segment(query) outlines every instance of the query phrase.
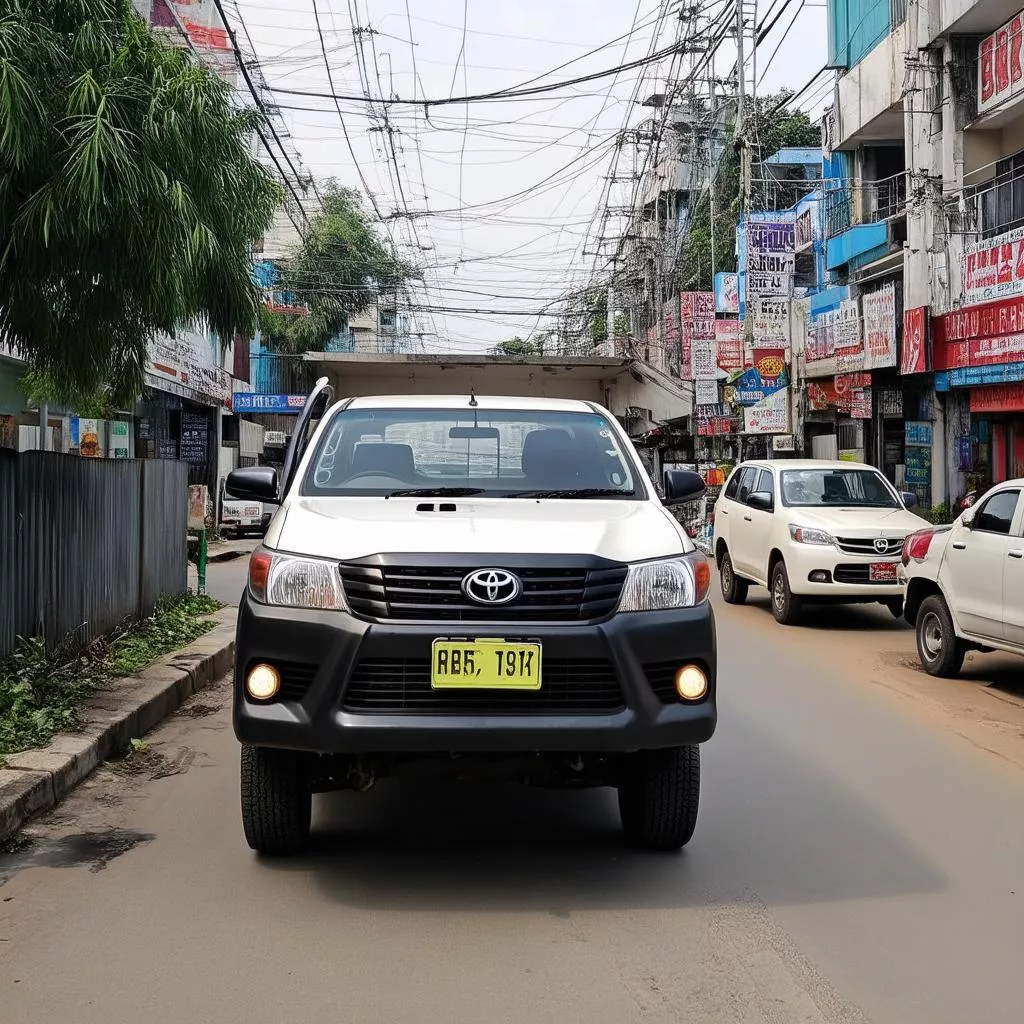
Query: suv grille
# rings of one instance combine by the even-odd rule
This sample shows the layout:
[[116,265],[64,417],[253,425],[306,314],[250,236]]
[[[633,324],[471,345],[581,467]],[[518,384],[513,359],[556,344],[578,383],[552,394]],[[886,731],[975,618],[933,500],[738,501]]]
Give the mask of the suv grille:
[[902,550],[904,538],[878,538],[884,540],[886,547],[882,550],[878,550],[874,547],[876,538],[858,538],[836,537],[837,543],[841,551],[850,554],[883,557],[899,555]]
[[341,564],[340,571],[349,605],[355,615],[375,619],[451,621],[574,621],[599,619],[609,616],[617,605],[627,571],[624,566],[604,569],[566,568],[508,568],[522,580],[523,592],[513,604],[493,607],[471,603],[462,592],[462,580],[474,567],[428,566],[380,566]]
[[429,658],[375,659],[359,661],[345,692],[343,707],[351,712],[439,714],[457,712],[472,714],[571,713],[576,714],[616,712],[625,706],[612,663],[605,659],[545,659],[542,666],[542,686],[536,691],[470,690],[435,690],[431,688]]

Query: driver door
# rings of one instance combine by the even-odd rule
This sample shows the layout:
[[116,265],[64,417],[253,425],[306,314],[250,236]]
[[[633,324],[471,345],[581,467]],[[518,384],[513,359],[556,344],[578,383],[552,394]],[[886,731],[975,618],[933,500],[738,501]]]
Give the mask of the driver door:
[[770,470],[760,469],[754,471],[747,491],[741,486],[742,503],[737,510],[738,523],[733,526],[735,537],[733,559],[737,571],[759,582],[767,583],[768,544],[774,513],[752,507],[747,503],[751,494],[762,492],[774,493],[774,475]]
[[290,489],[296,473],[319,421],[322,417],[333,399],[334,389],[329,383],[327,377],[322,377],[316,383],[306,401],[302,412],[299,416],[284,458],[283,468],[279,478],[278,495],[282,502]]

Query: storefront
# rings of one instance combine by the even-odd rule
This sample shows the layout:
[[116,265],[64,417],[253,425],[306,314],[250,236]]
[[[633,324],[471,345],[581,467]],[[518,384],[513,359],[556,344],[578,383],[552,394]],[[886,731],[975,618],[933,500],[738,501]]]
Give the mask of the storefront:
[[959,418],[955,440],[960,471],[966,476],[968,489],[982,489],[1004,480],[1024,476],[1024,297],[1016,297],[965,308],[935,319],[933,331],[933,348],[936,392],[966,396],[969,419]]

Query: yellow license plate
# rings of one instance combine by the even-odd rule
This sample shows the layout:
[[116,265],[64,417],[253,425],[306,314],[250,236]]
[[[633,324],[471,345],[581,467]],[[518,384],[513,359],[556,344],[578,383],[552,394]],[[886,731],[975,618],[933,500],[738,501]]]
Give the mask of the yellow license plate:
[[541,686],[541,645],[537,643],[525,643],[509,642],[497,639],[477,639],[468,641],[434,640],[432,647],[431,681],[433,689],[488,689],[539,690]]

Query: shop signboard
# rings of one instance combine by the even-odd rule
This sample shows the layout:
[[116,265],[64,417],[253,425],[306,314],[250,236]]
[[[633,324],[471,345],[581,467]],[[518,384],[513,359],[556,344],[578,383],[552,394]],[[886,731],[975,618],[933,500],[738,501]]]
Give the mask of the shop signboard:
[[698,406],[708,406],[717,405],[719,401],[718,385],[716,381],[708,380],[695,380],[695,404]]
[[889,283],[876,290],[862,295],[864,349],[864,367],[868,369],[892,367],[897,365],[896,319],[895,287],[893,283]]
[[772,449],[776,452],[791,452],[795,451],[795,437],[791,434],[777,435],[772,438]]
[[205,465],[208,457],[209,425],[205,416],[182,412],[181,417],[179,456],[182,461],[197,465]]
[[749,367],[725,389],[726,398],[730,403],[746,407],[756,405],[777,392],[788,387],[789,379],[784,359],[784,351],[780,349],[757,349],[754,354],[754,365]]
[[962,298],[965,306],[1024,294],[1024,228],[1017,228],[991,239],[965,244],[961,259],[962,281]]
[[789,300],[785,298],[762,296],[751,300],[751,327],[754,344],[777,343],[785,347],[788,343]]
[[851,398],[850,415],[856,419],[872,419],[872,392],[871,388],[863,388],[851,391]]
[[932,423],[925,421],[913,421],[907,420],[905,424],[905,446],[931,446],[933,442],[933,434]]
[[697,436],[723,436],[734,432],[735,422],[730,416],[708,416],[698,415],[697,422]]
[[913,487],[928,486],[931,482],[931,472],[932,450],[930,446],[907,446],[904,452],[904,479],[907,486]]
[[667,372],[671,372],[677,369],[680,358],[680,306],[673,299],[664,303],[662,309],[662,331],[663,345],[660,355],[660,359],[656,364],[657,368]]
[[276,447],[283,447],[286,443],[286,434],[282,431],[277,431],[267,430],[264,434],[264,442],[265,446]]
[[1017,383],[972,389],[970,393],[970,412],[977,414],[987,414],[1007,412],[1024,412],[1024,383]]
[[836,309],[823,312],[810,322],[805,349],[805,357],[808,364],[835,359],[835,371],[849,372],[863,369],[863,347],[861,339],[860,311],[857,299],[843,300]]
[[708,292],[684,292],[680,294],[680,304],[681,314],[684,322],[698,320],[713,320],[715,316],[715,294],[712,290]]
[[792,293],[795,268],[795,243],[794,226],[793,222],[767,221],[748,221],[746,233],[746,292],[748,299],[763,296],[789,297]]
[[127,459],[129,455],[129,424],[125,421],[111,421],[110,426],[110,443],[112,456],[116,459]]
[[79,452],[81,456],[93,458],[103,456],[100,437],[100,421],[93,419],[79,418]]
[[904,312],[903,336],[900,366],[900,372],[904,375],[927,372],[927,334],[928,312],[927,307],[917,307]]
[[871,386],[871,372],[853,372],[855,373],[837,374],[834,379],[835,388],[837,393],[840,394]]
[[235,413],[274,414],[299,415],[305,407],[306,395],[279,395],[236,392],[233,396],[232,408]]
[[701,338],[694,337],[691,344],[692,350],[692,372],[694,380],[700,380],[717,381],[718,372],[715,351],[715,343],[713,339]]
[[1022,59],[1022,36],[1024,32],[1024,12],[1019,12],[995,31],[984,37],[978,45],[978,63],[977,106],[979,115],[994,109],[1024,93],[1024,63]]
[[790,434],[789,388],[784,388],[774,393],[755,405],[744,409],[744,434]]
[[715,321],[717,365],[720,371],[730,374],[743,370],[744,366],[744,327],[743,322],[736,319],[720,319]]
[[715,274],[714,281],[715,307],[717,312],[727,314],[738,314],[739,308],[738,273],[719,272]]

